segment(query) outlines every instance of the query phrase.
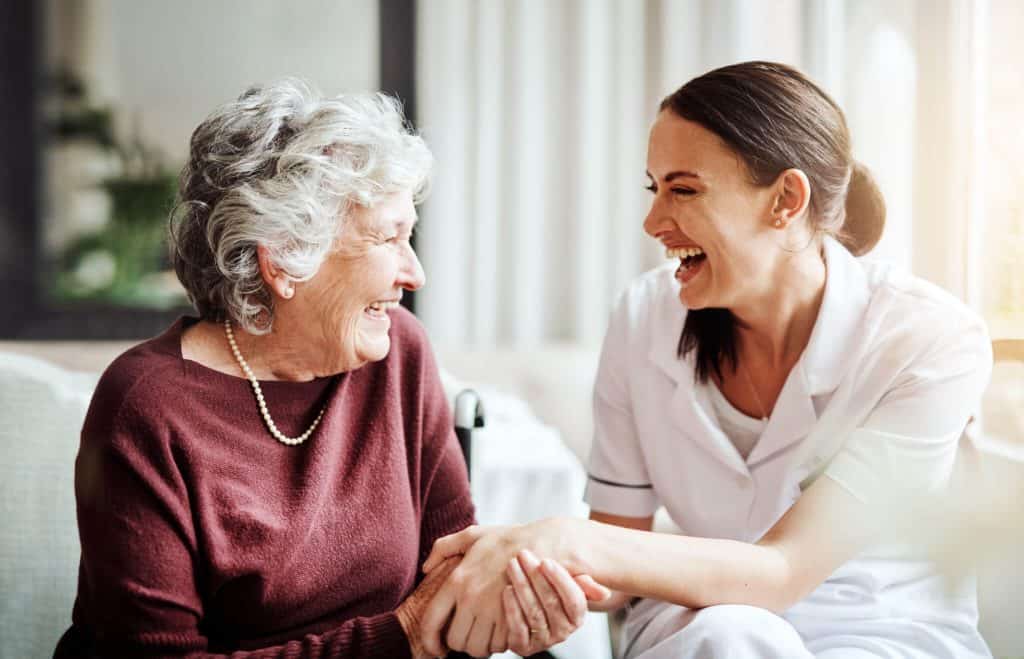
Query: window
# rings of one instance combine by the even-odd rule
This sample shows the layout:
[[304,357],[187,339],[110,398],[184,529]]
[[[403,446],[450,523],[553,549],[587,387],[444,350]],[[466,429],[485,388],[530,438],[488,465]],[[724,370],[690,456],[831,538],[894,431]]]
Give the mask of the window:
[[969,265],[977,292],[973,301],[986,318],[993,338],[1024,338],[1024,129],[1020,120],[1024,107],[1024,41],[1019,37],[1024,24],[1024,4],[1013,0],[975,0],[974,55],[977,59],[975,88],[979,96],[974,119],[974,175],[976,182],[976,198],[970,220],[976,246],[970,253]]

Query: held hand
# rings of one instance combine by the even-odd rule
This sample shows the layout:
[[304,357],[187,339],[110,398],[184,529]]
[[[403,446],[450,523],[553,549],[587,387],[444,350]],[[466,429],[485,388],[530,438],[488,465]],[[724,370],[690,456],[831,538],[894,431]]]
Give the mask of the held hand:
[[[442,654],[446,641],[449,648],[479,655],[501,650],[501,621],[506,620],[502,599],[507,581],[506,568],[521,548],[530,548],[543,555],[561,558],[555,550],[566,550],[561,538],[570,537],[579,538],[581,534],[569,532],[565,525],[579,523],[583,520],[546,520],[523,526],[482,528],[473,527],[438,541],[424,568],[433,570],[441,557],[465,553],[461,563],[451,575],[424,616],[421,626],[423,647],[429,652]],[[607,591],[585,577],[579,585],[584,592],[599,600],[604,598]],[[446,637],[442,640],[442,631],[451,616],[451,620]]]
[[587,609],[587,600],[601,601],[611,596],[611,591],[593,581],[589,576],[571,577],[564,567],[550,559],[540,560],[528,550],[523,550],[509,562],[507,572],[511,585],[505,587],[503,594],[503,607],[508,623],[508,648],[522,656],[534,654],[564,641],[582,625]]
[[507,527],[498,526],[484,527],[472,525],[460,531],[441,538],[435,541],[431,551],[422,568],[427,574],[449,557],[465,554],[478,539],[488,532],[499,531]]
[[510,526],[470,526],[461,531],[438,539],[434,544],[423,566],[424,573],[428,573],[445,558],[467,554],[481,538],[500,538],[499,542],[511,550],[509,558],[519,549],[528,548],[536,554],[551,558],[563,564],[575,557],[574,550],[585,549],[588,542],[586,538],[591,527],[587,521],[573,518],[550,518],[526,524]]
[[[506,583],[504,574],[500,569],[490,578],[485,578],[486,572],[475,570],[461,570],[455,569],[448,577],[424,613],[420,626],[420,646],[433,656],[443,655],[447,649],[465,652],[474,656],[486,656],[507,650],[507,625],[501,602],[501,593]],[[429,577],[443,570],[446,563],[442,562],[430,572]]]
[[461,557],[453,557],[440,562],[436,569],[424,579],[417,588],[396,610],[396,615],[409,642],[414,659],[425,659],[446,653],[444,649],[439,652],[427,652],[421,642],[421,625],[424,615],[448,577],[461,561]]
[[[521,531],[526,527],[478,527],[474,526],[436,541],[431,553],[423,568],[431,574],[446,557],[457,556],[464,553],[459,568],[454,571],[438,593],[434,603],[425,614],[421,625],[422,645],[429,652],[441,654],[446,644],[450,649],[485,655],[491,650],[490,639],[483,638],[505,618],[502,606],[502,592],[508,582],[505,573],[506,565],[520,547],[523,540]],[[447,634],[442,639],[442,631],[448,623]]]

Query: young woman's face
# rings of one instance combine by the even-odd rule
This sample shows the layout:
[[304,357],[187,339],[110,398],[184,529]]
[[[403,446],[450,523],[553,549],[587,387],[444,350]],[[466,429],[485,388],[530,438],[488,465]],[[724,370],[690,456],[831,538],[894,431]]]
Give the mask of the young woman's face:
[[675,275],[681,286],[680,300],[689,310],[712,307],[731,308],[763,295],[771,287],[772,273],[779,253],[777,236],[773,234],[774,186],[756,186],[742,160],[713,133],[699,124],[681,118],[667,110],[659,114],[651,129],[648,148],[647,173],[653,197],[650,210],[644,221],[644,231],[661,242],[666,250],[666,257],[681,261]]

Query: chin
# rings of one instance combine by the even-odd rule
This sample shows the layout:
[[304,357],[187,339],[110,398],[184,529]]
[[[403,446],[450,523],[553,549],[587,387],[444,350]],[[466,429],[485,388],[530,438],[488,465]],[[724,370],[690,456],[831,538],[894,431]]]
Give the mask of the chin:
[[381,361],[386,358],[390,350],[390,337],[385,336],[385,338],[364,342],[357,354],[359,355],[361,361],[365,363]]
[[683,290],[679,294],[679,300],[686,309],[694,311],[706,308],[710,306],[704,298],[704,296],[696,295],[687,295],[687,291]]

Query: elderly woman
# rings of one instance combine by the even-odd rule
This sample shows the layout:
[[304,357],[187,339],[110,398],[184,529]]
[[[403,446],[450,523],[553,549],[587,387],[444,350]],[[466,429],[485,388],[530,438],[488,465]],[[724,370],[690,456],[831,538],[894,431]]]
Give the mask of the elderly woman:
[[[174,268],[200,315],[182,318],[161,335],[121,355],[101,377],[84,425],[75,474],[82,556],[73,624],[58,645],[56,656],[420,657],[418,626],[453,563],[424,579],[420,567],[435,539],[471,525],[474,515],[465,468],[429,344],[420,324],[399,305],[404,292],[422,287],[425,276],[409,242],[417,216],[414,204],[428,177],[432,157],[421,139],[406,130],[398,103],[382,94],[355,94],[325,100],[296,80],[252,89],[208,118],[194,132],[171,229]],[[452,645],[478,655],[533,646],[524,620],[542,606],[560,642],[577,624],[585,608],[584,588],[600,597],[601,589],[584,579],[575,581],[563,570],[527,565],[528,578],[514,582],[516,609],[497,603],[474,611],[480,623]]]
[[[790,66],[750,61],[714,70],[690,81],[664,100],[649,135],[646,175],[652,202],[642,228],[662,245],[669,263],[640,277],[624,293],[610,319],[594,390],[595,435],[586,494],[593,521],[558,519],[489,532],[474,528],[440,541],[426,568],[445,556],[465,555],[436,598],[457,611],[449,630],[471,625],[475,600],[501,587],[509,560],[521,546],[564,563],[574,573],[586,573],[619,592],[605,606],[628,606],[622,648],[629,659],[869,657],[965,658],[990,656],[979,632],[973,591],[952,592],[923,552],[892,542],[884,530],[946,484],[962,431],[985,386],[992,362],[985,323],[961,303],[937,288],[891,267],[857,259],[879,240],[885,205],[868,171],[854,160],[843,111],[816,85]],[[427,649],[437,649],[446,608],[439,605],[424,623]],[[664,506],[683,534],[650,533],[658,506]]]

